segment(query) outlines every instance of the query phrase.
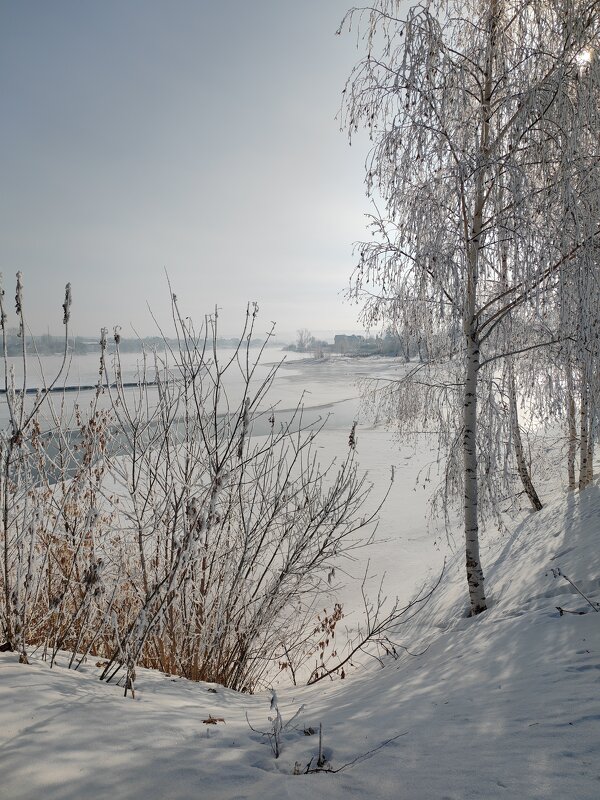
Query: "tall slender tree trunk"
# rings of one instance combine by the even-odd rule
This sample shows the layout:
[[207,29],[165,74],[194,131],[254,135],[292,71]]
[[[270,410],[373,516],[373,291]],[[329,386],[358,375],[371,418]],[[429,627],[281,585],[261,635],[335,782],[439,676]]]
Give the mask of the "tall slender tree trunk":
[[[530,472],[527,462],[520,429],[515,376],[512,356],[507,356],[505,360],[509,405],[510,427],[518,473],[524,490],[533,508],[537,511],[542,509],[542,504],[532,481]],[[506,249],[503,246],[501,262],[501,281],[502,291],[508,291],[508,259]],[[509,316],[507,322],[511,322]]]
[[[466,354],[463,413],[464,503],[465,548],[467,577],[471,615],[477,615],[487,609],[484,585],[484,578],[479,549],[477,436],[478,427],[477,404],[478,375],[480,363],[480,347],[477,308],[480,262],[485,236],[483,221],[487,195],[486,179],[487,173],[487,163],[490,153],[490,129],[494,60],[496,44],[496,28],[498,20],[498,0],[489,0],[489,27],[485,61],[485,81],[482,88],[481,105],[481,129],[478,153],[480,164],[475,182],[470,230],[465,216],[466,293],[463,314],[463,329],[466,339]],[[466,208],[466,196],[462,195],[463,208]]]
[[567,363],[566,377],[567,379],[567,413],[568,435],[567,469],[568,471],[568,489],[571,491],[577,489],[576,474],[576,458],[578,441],[576,419],[576,410],[574,390],[572,364],[570,358]]
[[586,487],[592,483],[594,475],[593,465],[594,449],[594,427],[596,410],[595,399],[595,392],[588,385],[588,404],[587,427],[587,454],[585,478]]
[[590,485],[593,481],[594,475],[593,464],[594,448],[593,425],[592,421],[593,417],[593,413],[589,415],[588,438],[588,447],[587,470],[587,481],[586,485]]
[[586,372],[585,368],[582,372],[582,379],[580,409],[580,463],[578,489],[582,490],[588,485],[589,475],[588,462],[590,453],[589,452],[589,389]]
[[534,510],[539,511],[543,507],[532,481],[526,459],[520,430],[516,392],[516,386],[512,361],[509,356],[507,359],[507,371],[510,415],[512,436],[518,473],[524,490]]
[[464,508],[466,562],[467,580],[470,599],[471,615],[475,615],[487,609],[484,586],[484,577],[480,559],[478,521],[477,440],[477,386],[480,357],[479,343],[476,331],[472,330],[467,337],[467,360],[464,392],[463,435],[465,500]]

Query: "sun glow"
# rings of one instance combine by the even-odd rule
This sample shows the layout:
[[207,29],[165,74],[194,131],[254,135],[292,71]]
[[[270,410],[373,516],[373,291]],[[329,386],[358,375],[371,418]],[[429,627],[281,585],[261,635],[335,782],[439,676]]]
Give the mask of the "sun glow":
[[576,57],[576,61],[580,67],[585,67],[591,62],[593,53],[591,49],[583,49]]

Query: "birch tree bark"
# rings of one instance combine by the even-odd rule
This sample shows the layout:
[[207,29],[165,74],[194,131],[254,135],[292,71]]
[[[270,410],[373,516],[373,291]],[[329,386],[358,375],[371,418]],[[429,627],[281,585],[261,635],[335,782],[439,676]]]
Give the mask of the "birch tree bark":
[[507,357],[507,372],[509,403],[509,411],[511,423],[511,432],[512,434],[518,473],[524,490],[529,500],[532,507],[535,511],[541,510],[543,506],[532,480],[525,456],[525,453],[520,428],[517,401],[517,396],[514,372],[512,361],[510,357]]
[[573,490],[577,487],[575,474],[576,456],[578,440],[576,425],[576,411],[571,358],[569,357],[566,364],[567,402],[568,449],[567,460],[568,486],[569,490]]

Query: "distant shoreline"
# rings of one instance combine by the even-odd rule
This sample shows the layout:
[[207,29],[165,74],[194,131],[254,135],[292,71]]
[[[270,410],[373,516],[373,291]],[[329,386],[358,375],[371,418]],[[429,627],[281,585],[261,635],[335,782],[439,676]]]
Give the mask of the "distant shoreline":
[[[117,388],[117,383],[107,384],[100,384],[78,385],[66,386],[36,387],[26,388],[25,390],[19,389],[14,390],[16,394],[21,395],[47,394],[65,392],[91,391],[99,389]],[[135,381],[131,382],[125,382],[119,385],[119,387],[126,388],[136,388],[140,386],[154,387],[158,385],[158,381],[144,381],[142,382]],[[10,390],[4,388],[0,388],[0,395],[6,395]]]

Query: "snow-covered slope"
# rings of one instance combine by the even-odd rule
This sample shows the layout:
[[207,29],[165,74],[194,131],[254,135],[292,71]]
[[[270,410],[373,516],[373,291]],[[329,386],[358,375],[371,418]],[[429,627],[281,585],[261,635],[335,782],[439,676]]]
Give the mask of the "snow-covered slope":
[[[49,800],[79,800],[84,797],[186,800],[190,798],[366,798],[428,800],[483,798],[596,800],[600,795],[600,617],[564,578],[553,576],[552,568],[561,570],[596,604],[600,599],[600,488],[593,488],[555,501],[487,553],[487,588],[491,609],[476,619],[466,619],[461,557],[449,565],[446,582],[419,617],[398,632],[398,640],[413,647],[429,642],[426,654],[414,658],[407,654],[354,671],[346,680],[277,692],[284,723],[305,706],[283,735],[281,757],[275,760],[267,737],[256,731],[269,730],[270,694],[249,696],[144,671],[138,676],[136,700],[123,699],[121,689],[98,682],[99,669],[91,662],[79,673],[33,660],[30,666],[19,665],[14,654],[0,654],[0,797],[12,800],[43,797]],[[317,759],[319,723],[323,728],[324,754],[334,772],[293,775]],[[556,607],[585,613],[560,615]],[[210,715],[225,721],[204,724]]]

